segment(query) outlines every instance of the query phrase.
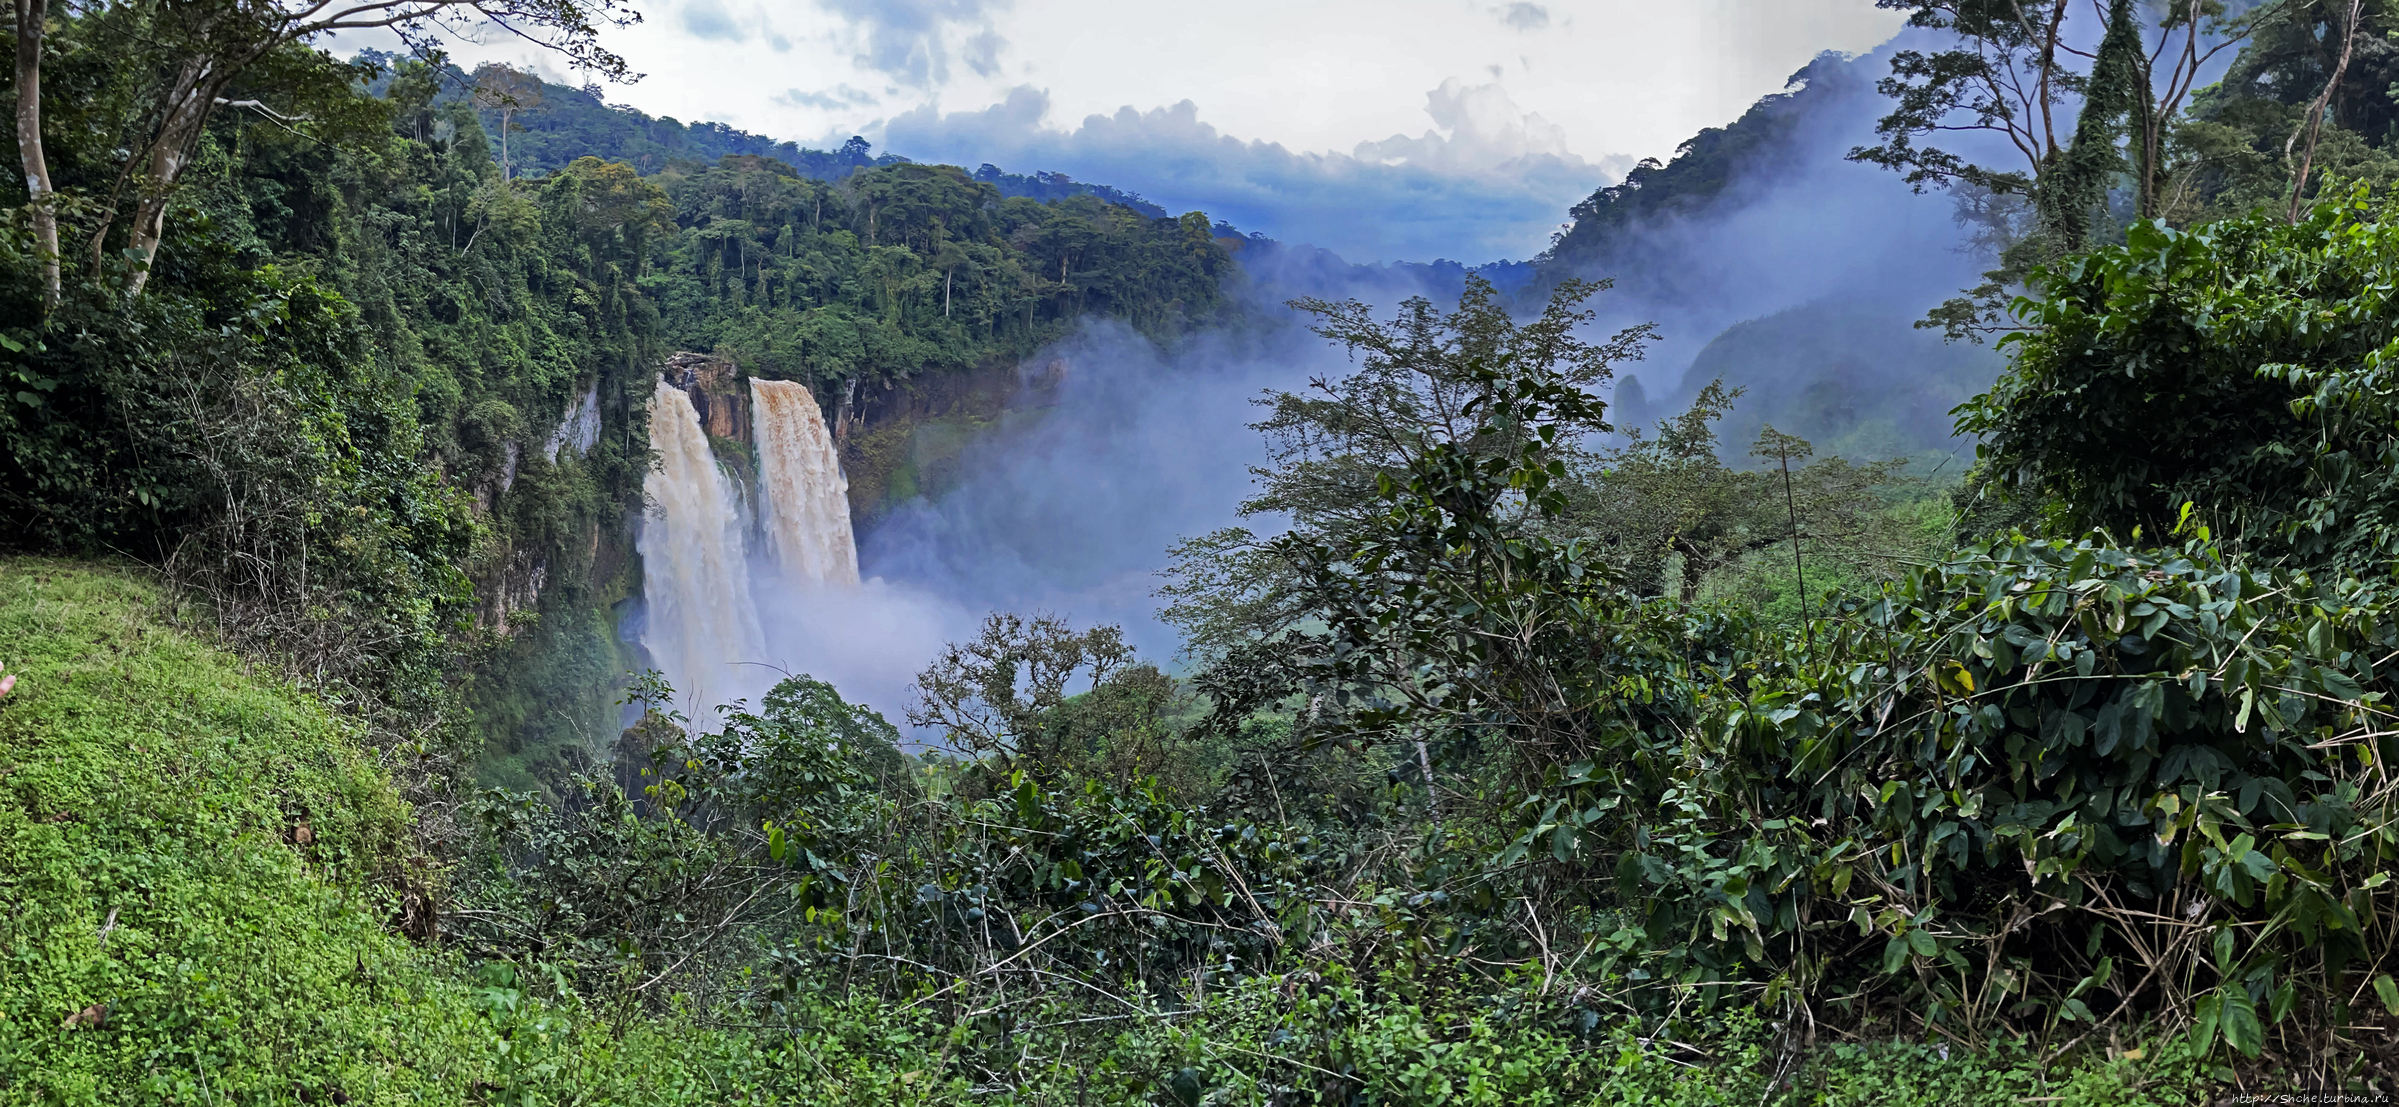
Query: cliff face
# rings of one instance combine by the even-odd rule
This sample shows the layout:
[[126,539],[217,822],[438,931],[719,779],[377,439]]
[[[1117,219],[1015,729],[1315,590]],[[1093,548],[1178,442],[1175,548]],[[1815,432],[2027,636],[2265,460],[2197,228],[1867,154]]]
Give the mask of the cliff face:
[[706,433],[713,438],[729,438],[748,444],[752,438],[752,421],[747,390],[737,365],[732,360],[712,355],[679,351],[668,358],[661,371],[667,383],[689,394]]
[[1071,369],[1064,359],[1051,358],[1037,365],[990,361],[970,372],[909,381],[893,386],[858,389],[827,408],[835,413],[835,436],[846,476],[854,528],[862,535],[897,506],[915,497],[937,495],[956,482],[961,455],[975,440],[1015,414],[1034,416],[1057,402],[1057,391]]
[[[940,374],[878,386],[813,384],[810,390],[827,419],[846,478],[852,524],[863,533],[900,504],[918,496],[937,495],[956,482],[961,455],[978,437],[1020,416],[1033,417],[1054,404],[1071,368],[1064,359],[1050,358],[1038,364],[992,360],[969,372]],[[730,358],[688,351],[671,354],[660,367],[664,382],[688,394],[708,437],[740,443],[742,450],[718,452],[746,490],[753,482],[754,436],[751,393],[743,370]]]

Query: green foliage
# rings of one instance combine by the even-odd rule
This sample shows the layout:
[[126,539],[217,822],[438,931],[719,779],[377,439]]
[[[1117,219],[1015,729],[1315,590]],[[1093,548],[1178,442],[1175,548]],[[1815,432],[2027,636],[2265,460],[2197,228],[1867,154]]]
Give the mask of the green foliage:
[[[1678,1023],[1679,1046],[1647,1041],[1583,997],[1524,968],[1500,980],[1435,954],[1491,940],[1437,893],[1358,882],[1359,869],[1392,874],[1363,841],[1345,845],[1242,818],[1222,825],[1152,789],[1052,791],[1019,774],[1000,793],[972,796],[874,779],[870,766],[889,756],[889,730],[804,677],[780,687],[757,716],[738,712],[722,734],[691,736],[662,715],[637,731],[660,742],[636,798],[593,780],[588,804],[556,811],[522,798],[504,798],[508,868],[474,880],[466,924],[509,1008],[541,1012],[530,993],[550,990],[597,1010],[649,1010],[616,1052],[622,1064],[671,1008],[650,991],[662,984],[725,1020],[773,1028],[757,1039],[702,1036],[687,1053],[719,1081],[805,1097],[886,1081],[946,1103],[974,1088],[1031,1102],[1224,1103],[1870,1103],[1879,1083],[1973,1104],[2041,1091],[2071,1102],[2142,1102],[2128,1072],[2045,1065],[2004,1048],[1956,1058],[1903,1048],[1790,1051],[1747,1014]],[[575,1061],[571,1021],[554,1014],[522,1021],[541,1072],[565,1073]],[[853,1061],[778,1072],[771,1058],[795,1047]]]
[[[1655,329],[1637,324],[1595,343],[1576,333],[1597,316],[1584,302],[1612,285],[1605,281],[1563,280],[1539,316],[1519,324],[1490,282],[1470,274],[1456,306],[1446,312],[1424,297],[1412,297],[1386,322],[1360,301],[1297,300],[1292,305],[1317,317],[1316,333],[1347,348],[1361,368],[1347,377],[1314,380],[1305,391],[1267,393],[1267,416],[1254,425],[1268,440],[1270,465],[1259,471],[1261,493],[1241,505],[1244,516],[1285,516],[1296,533],[1339,540],[1380,523],[1388,484],[1406,480],[1414,465],[1441,450],[1483,460],[1517,447],[1531,426],[1491,426],[1482,421],[1507,383],[1487,366],[1521,361],[1546,366],[1561,387],[1597,386],[1612,380],[1615,364],[1638,357]],[[1258,638],[1270,638],[1306,615],[1290,604],[1298,563],[1244,528],[1231,528],[1181,545],[1164,594],[1172,600],[1164,617],[1182,627],[1199,653],[1214,654]],[[1584,434],[1607,431],[1603,404],[1578,401],[1547,440],[1564,464]]]
[[[512,797],[490,806],[513,861],[489,880],[472,870],[446,921],[485,962],[469,971],[383,931],[382,919],[424,903],[403,809],[346,727],[315,705],[139,614],[156,595],[118,575],[55,562],[13,562],[0,577],[0,612],[21,681],[1,705],[8,938],[22,967],[0,987],[0,1088],[53,1102],[236,1098],[269,1101],[687,1103],[744,1095],[797,1103],[1665,1103],[1866,1103],[1881,1089],[1962,1104],[2035,1093],[2070,1103],[2145,1103],[2126,1069],[2043,1066],[2004,1050],[1946,1058],[1920,1046],[1783,1052],[1753,1019],[1687,1023],[1666,1043],[1615,1024],[1564,988],[1432,966],[1418,936],[1438,907],[1404,887],[1321,893],[1370,857],[1254,824],[1219,825],[1156,794],[1051,793],[1028,781],[988,799],[946,800],[895,778],[891,729],[814,682],[795,679],[719,734],[692,736],[662,719],[652,771],[632,798],[594,781],[594,803],[560,811]],[[56,1030],[98,1001],[107,1012]]]
[[[1127,789],[1145,778],[1176,775],[1165,717],[1182,697],[1174,681],[1152,665],[1140,663],[1116,626],[1102,626],[1077,634],[1058,618],[992,614],[974,641],[948,646],[917,680],[921,702],[909,712],[909,723],[932,730],[956,753],[987,761],[998,777],[1021,772],[1046,785],[1093,777]],[[1069,690],[1078,682],[1086,687],[1079,694]]]
[[643,285],[667,311],[670,338],[685,349],[728,349],[763,372],[822,381],[888,384],[925,372],[964,370],[1001,353],[1027,354],[1085,313],[1119,316],[1158,337],[1213,319],[1224,304],[1218,285],[1232,265],[1201,215],[1158,220],[1081,195],[1050,204],[1013,198],[953,167],[900,165],[860,169],[835,183],[806,179],[778,161],[729,157],[712,169],[674,167],[659,176],[674,201],[680,233],[659,273]]
[[[2166,212],[2179,223],[2241,215],[2261,207],[2287,212],[2297,168],[2293,137],[2308,130],[2307,108],[2325,89],[2349,28],[2349,5],[2331,0],[2287,0],[2279,18],[2261,20],[2218,84],[2196,91],[2190,111],[2171,136],[2177,193],[2185,198],[2179,210]],[[2388,149],[2397,115],[2387,91],[2399,78],[2388,53],[2378,48],[2399,24],[2399,10],[2371,1],[2357,6],[2356,44],[2338,87],[2334,88],[2313,149],[2311,178],[2301,189],[2306,197],[2330,198],[2359,181],[2383,187],[2399,179],[2399,165]]]
[[2196,504],[2199,519],[2256,556],[2334,571],[2370,572],[2394,549],[2392,471],[2383,365],[2394,337],[2387,309],[2392,233],[2380,219],[2381,204],[2362,195],[2318,206],[2298,225],[2259,215],[2179,231],[2156,223],[2135,226],[2126,245],[2097,250],[2040,272],[2041,297],[2019,300],[2016,311],[2036,329],[2015,339],[2015,365],[1992,392],[1961,409],[1960,431],[1982,435],[1980,473],[1988,491],[2042,506],[2056,531],[2100,526],[2123,538],[2175,530],[2186,503]]
[[124,305],[78,296],[52,315],[47,330],[0,355],[23,386],[0,406],[0,491],[20,543],[69,551],[132,550],[154,557],[209,600],[224,623],[343,686],[423,706],[438,703],[450,632],[470,599],[464,564],[479,529],[459,496],[409,461],[422,441],[401,380],[363,351],[355,314],[343,298],[306,276],[270,269],[214,273],[216,301],[164,291]]
[[[2269,997],[2274,1013],[2349,1003],[2337,981],[2378,971],[2388,912],[2374,905],[2398,858],[2386,789],[2369,767],[2390,754],[2376,724],[2388,696],[2368,660],[2389,625],[2389,599],[2376,591],[2228,567],[2207,547],[2143,555],[2087,544],[2016,542],[1917,572],[1830,632],[1811,664],[1759,683],[1717,713],[1725,760],[1764,774],[1692,781],[1676,830],[1649,833],[1686,851],[1748,820],[1766,833],[1734,834],[1708,892],[1740,902],[1731,921],[1765,940],[1800,933],[1798,918],[1847,919],[1859,934],[1829,949],[1881,961],[1936,1019],[1971,1027],[2000,1017],[2089,1022],[2110,1014],[2097,1003],[2196,1015],[2204,1050],[2212,1008],[2193,998],[2220,991],[2248,1017]],[[2253,1057],[2261,1046],[2255,1033],[2226,1040]]]
[[[1748,995],[1981,1036],[2022,1032],[2066,1041],[2135,1012],[2192,1035],[2174,1055],[2197,1062],[2221,1041],[2251,1058],[2292,1011],[2316,1029],[2353,1017],[2359,980],[2382,972],[2391,913],[2376,904],[2399,861],[2387,783],[2387,697],[2376,662],[2399,644],[2384,590],[2236,566],[2202,540],[2161,554],[2016,537],[1927,568],[1798,631],[1632,598],[1592,554],[1525,525],[1564,511],[1557,429],[1583,419],[1592,400],[1542,361],[1492,370],[1474,431],[1428,450],[1382,490],[1383,516],[1353,531],[1283,539],[1307,623],[1231,657],[1203,682],[1236,715],[1304,696],[1304,739],[1415,748],[1433,817],[1414,881],[1444,898],[1412,921],[1427,941],[1516,951],[1580,946],[1595,972],[1626,982],[1609,1000],[1637,1012]],[[1511,444],[1477,457],[1466,442]]]
[[1777,546],[1795,554],[1802,545],[1854,549],[1880,519],[1876,492],[1893,481],[1899,461],[1857,465],[1839,457],[1811,460],[1812,444],[1763,426],[1749,456],[1768,468],[1736,469],[1720,459],[1715,425],[1739,395],[1711,381],[1684,414],[1658,423],[1654,438],[1632,430],[1628,442],[1571,467],[1566,500],[1551,528],[1609,548],[1625,573],[1627,586],[1643,596],[1666,593],[1668,560],[1679,561],[1677,594],[1685,603],[1697,599],[1709,578],[1746,565]]

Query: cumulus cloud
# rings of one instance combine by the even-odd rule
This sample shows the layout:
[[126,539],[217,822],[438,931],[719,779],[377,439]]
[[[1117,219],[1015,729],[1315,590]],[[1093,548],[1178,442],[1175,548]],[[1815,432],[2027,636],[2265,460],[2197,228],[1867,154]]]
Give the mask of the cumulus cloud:
[[1008,7],[1008,0],[817,0],[823,9],[848,21],[859,37],[855,62],[914,88],[928,88],[948,82],[950,71],[950,34],[953,27],[964,31],[963,60],[974,72],[987,76],[998,71],[998,51],[1006,44],[993,23],[993,16]]
[[1500,21],[1517,30],[1527,32],[1544,29],[1550,25],[1550,14],[1545,6],[1520,0],[1493,10]]
[[1110,115],[1091,115],[1070,130],[1051,125],[1049,94],[1028,86],[1014,88],[1002,102],[981,110],[942,113],[929,105],[891,119],[882,128],[884,148],[921,160],[1056,171],[1140,193],[1174,210],[1197,209],[1246,229],[1331,249],[1353,260],[1523,257],[1542,250],[1568,206],[1619,175],[1568,150],[1562,129],[1517,107],[1498,84],[1468,85],[1453,78],[1427,95],[1432,129],[1360,144],[1351,152],[1294,152],[1279,144],[1240,140],[1203,121],[1192,100],[1143,111],[1127,106]]
[[1453,76],[1427,95],[1426,111],[1437,127],[1413,138],[1401,135],[1356,146],[1355,157],[1387,165],[1410,164],[1452,173],[1505,172],[1518,168],[1529,159],[1551,159],[1563,164],[1579,164],[1581,160],[1568,149],[1565,130],[1535,113],[1523,112],[1498,83],[1469,86]]

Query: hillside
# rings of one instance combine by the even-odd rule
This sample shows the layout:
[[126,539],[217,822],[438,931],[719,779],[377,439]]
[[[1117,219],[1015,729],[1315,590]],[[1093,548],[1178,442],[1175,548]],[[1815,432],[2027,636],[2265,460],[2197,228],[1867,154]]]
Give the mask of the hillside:
[[440,955],[411,944],[398,931],[429,932],[439,875],[419,852],[412,818],[354,724],[307,695],[173,626],[165,596],[138,571],[43,559],[0,559],[0,639],[17,686],[0,701],[0,939],[0,1089],[19,1102],[256,1100],[348,1090],[362,1102],[403,1102],[426,1084],[460,1086],[464,1077],[439,1072],[464,1054],[492,1059],[466,988],[445,982]]
[[[449,869],[422,854],[427,827],[399,797],[357,722],[261,668],[179,629],[169,600],[138,570],[51,559],[0,558],[0,635],[16,685],[0,703],[0,958],[0,1096],[12,1102],[456,1104],[510,1102],[701,1104],[753,1096],[793,1104],[988,1102],[960,1077],[940,1075],[957,1038],[928,1012],[818,994],[781,997],[766,1009],[695,1011],[585,1003],[551,970],[466,960],[440,936]],[[1555,1035],[1487,1026],[1461,1051],[1435,1046],[1397,1009],[1344,1032],[1367,1074],[1394,1085],[1432,1071],[1487,1070],[1479,1089],[1439,1101],[1482,1104],[1545,1102],[1709,1104],[1756,1095],[1767,1075],[1760,1055],[1705,1076],[1631,1046],[1601,1062],[1568,1061]],[[1997,1107],[2031,1084],[2027,1071],[1948,1062],[1928,1051],[1900,1049],[1825,1061],[1813,1074],[1834,1104],[1863,1103],[1887,1084]],[[1178,1033],[1169,1027],[1107,1041],[1095,1069],[1052,1068],[1022,1089],[1044,1103],[1111,1085],[1142,1101],[1144,1088],[1171,1087]],[[1230,1049],[1262,1041],[1253,992],[1218,997],[1189,1025]],[[2067,1102],[2116,1083],[2097,1072]],[[762,1013],[799,1034],[754,1026]]]
[[1913,328],[1911,318],[1852,299],[1814,302],[1726,328],[1698,352],[1674,395],[1641,402],[1624,390],[1617,395],[1626,425],[1644,426],[1672,413],[1705,383],[1715,381],[1744,391],[1718,430],[1727,446],[1745,451],[1766,425],[1811,441],[1819,452],[1864,461],[1906,457],[1927,471],[1954,457],[1947,469],[1953,477],[1971,463],[1971,444],[1958,451],[1951,410],[1988,387],[2005,360],[1983,346],[1943,342],[1937,332]]

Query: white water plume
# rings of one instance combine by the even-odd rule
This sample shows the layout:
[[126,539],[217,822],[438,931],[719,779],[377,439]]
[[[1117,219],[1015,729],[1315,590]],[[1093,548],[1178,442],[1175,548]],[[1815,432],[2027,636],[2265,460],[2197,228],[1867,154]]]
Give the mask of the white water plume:
[[796,585],[857,586],[859,577],[847,496],[847,482],[818,404],[805,386],[795,382],[751,378],[753,421],[768,545],[786,583]]
[[757,681],[733,667],[765,659],[763,636],[753,604],[744,549],[745,513],[732,482],[717,465],[689,395],[661,381],[651,403],[649,432],[661,464],[645,478],[644,493],[651,506],[642,521],[636,545],[643,560],[647,613],[641,640],[695,722],[713,721],[716,706],[746,694]]

